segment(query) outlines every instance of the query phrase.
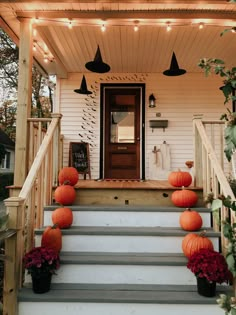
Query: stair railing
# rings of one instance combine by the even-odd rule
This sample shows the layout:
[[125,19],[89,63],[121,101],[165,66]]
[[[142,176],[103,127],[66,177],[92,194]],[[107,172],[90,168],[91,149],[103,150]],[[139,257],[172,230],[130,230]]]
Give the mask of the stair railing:
[[18,289],[22,287],[23,277],[22,259],[25,252],[33,248],[34,244],[34,229],[43,225],[43,209],[45,205],[52,202],[52,187],[57,184],[57,180],[58,172],[62,165],[62,139],[60,133],[60,126],[61,114],[52,114],[52,119],[28,119],[29,135],[30,135],[28,153],[28,163],[29,171],[22,188],[16,187],[11,187],[11,197],[5,200],[6,209],[9,216],[9,221],[8,228],[17,232],[5,240],[5,255],[12,259],[5,261],[4,273],[3,314],[14,315],[18,314],[17,299]]
[[[232,172],[232,164],[228,163],[224,157],[224,133],[225,123],[222,121],[203,121],[200,119],[196,118],[193,120],[194,140],[194,167],[195,171],[194,180],[195,186],[202,187],[203,189],[203,197],[206,198],[209,194],[213,194],[213,198],[217,198],[221,195],[228,196],[235,201],[235,197],[228,180],[226,174]],[[213,227],[215,231],[221,231],[221,243],[222,251],[225,252],[227,241],[224,237],[222,232],[221,223],[225,219],[230,217],[232,222],[235,222],[235,213],[226,207],[222,207],[219,211],[218,216],[213,216]]]

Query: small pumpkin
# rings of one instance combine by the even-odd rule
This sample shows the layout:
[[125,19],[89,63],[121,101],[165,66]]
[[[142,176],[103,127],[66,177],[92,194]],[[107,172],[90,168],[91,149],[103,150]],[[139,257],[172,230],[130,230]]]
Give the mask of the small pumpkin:
[[190,257],[192,255],[196,252],[203,248],[206,249],[214,250],[214,247],[212,241],[207,237],[206,236],[205,232],[203,232],[199,234],[194,233],[190,233],[185,236],[182,241],[182,248],[183,252],[186,257]]
[[64,185],[64,184],[73,186],[77,183],[79,178],[79,174],[76,168],[72,167],[63,167],[60,171],[58,176],[58,180],[60,185]]
[[192,181],[192,178],[191,173],[179,170],[177,171],[171,172],[168,177],[168,181],[172,186],[177,187],[187,187],[191,185]]
[[182,212],[179,218],[179,223],[182,229],[188,231],[194,231],[199,230],[202,226],[203,223],[201,215],[196,211],[193,210],[189,208],[186,209],[186,210]]
[[56,202],[62,205],[71,205],[74,203],[76,196],[76,192],[73,186],[67,185],[63,185],[59,186],[55,189],[54,196]]
[[43,232],[41,240],[41,246],[51,248],[58,252],[60,252],[60,251],[62,247],[62,233],[60,229],[57,224],[52,225],[54,226],[48,226]]
[[52,213],[52,220],[53,224],[57,224],[59,228],[64,229],[68,228],[72,225],[73,221],[73,213],[71,209],[67,207],[56,208]]
[[197,203],[198,199],[198,197],[196,193],[194,191],[190,190],[183,189],[181,190],[177,190],[172,193],[171,198],[172,201],[175,206],[185,208],[189,208],[193,206]]

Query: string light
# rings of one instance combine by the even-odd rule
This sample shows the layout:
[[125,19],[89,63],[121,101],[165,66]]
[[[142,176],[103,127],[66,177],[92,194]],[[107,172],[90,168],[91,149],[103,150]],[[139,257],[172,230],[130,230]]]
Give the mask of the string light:
[[171,31],[172,28],[169,22],[168,21],[167,26],[166,28],[167,32]]
[[139,29],[138,25],[135,25],[134,27],[134,31],[137,32]]
[[232,33],[236,33],[236,27],[232,27],[231,31]]
[[106,31],[106,28],[104,24],[101,26],[101,31],[104,32]]

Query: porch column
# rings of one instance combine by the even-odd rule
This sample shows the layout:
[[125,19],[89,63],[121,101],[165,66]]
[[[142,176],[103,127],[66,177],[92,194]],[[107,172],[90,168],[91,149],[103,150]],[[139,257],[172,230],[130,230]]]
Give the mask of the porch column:
[[32,92],[32,26],[31,22],[25,21],[20,21],[20,34],[19,57],[19,63],[18,86],[18,94],[16,124],[16,134],[15,157],[14,184],[16,186],[22,186],[27,173],[26,162],[27,154],[26,156],[27,148],[27,118],[30,117],[31,106]]

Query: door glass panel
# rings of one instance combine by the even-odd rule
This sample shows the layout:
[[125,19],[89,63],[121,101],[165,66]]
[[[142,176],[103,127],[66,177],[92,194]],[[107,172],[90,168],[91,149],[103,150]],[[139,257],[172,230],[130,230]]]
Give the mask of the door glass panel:
[[110,130],[110,142],[113,143],[134,143],[135,141],[134,137],[135,133],[134,118],[134,111],[111,111],[111,116],[110,123],[111,121]]

